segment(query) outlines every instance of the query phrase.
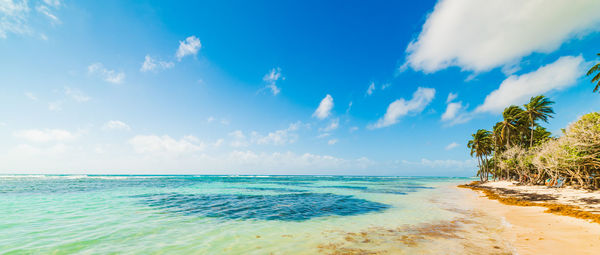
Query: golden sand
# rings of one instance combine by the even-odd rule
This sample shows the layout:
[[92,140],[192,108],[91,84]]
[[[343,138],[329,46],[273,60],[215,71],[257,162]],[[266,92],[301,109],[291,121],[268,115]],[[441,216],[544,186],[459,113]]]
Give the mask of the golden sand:
[[596,215],[571,205],[564,205],[543,202],[539,203],[512,197],[501,196],[493,192],[493,190],[476,185],[460,186],[484,193],[483,196],[472,196],[475,206],[490,215],[503,219],[507,226],[503,234],[503,238],[510,242],[518,254],[600,254],[600,226]]

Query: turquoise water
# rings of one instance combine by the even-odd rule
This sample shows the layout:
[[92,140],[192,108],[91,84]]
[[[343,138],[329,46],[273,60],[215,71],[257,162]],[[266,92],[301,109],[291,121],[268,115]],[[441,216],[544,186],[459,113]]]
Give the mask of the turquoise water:
[[252,254],[405,254],[436,253],[440,254],[477,253],[494,246],[506,249],[498,236],[500,223],[462,202],[464,194],[453,186],[470,181],[466,178],[345,177],[341,176],[76,176],[17,175],[13,176],[0,176],[0,252],[10,254]]

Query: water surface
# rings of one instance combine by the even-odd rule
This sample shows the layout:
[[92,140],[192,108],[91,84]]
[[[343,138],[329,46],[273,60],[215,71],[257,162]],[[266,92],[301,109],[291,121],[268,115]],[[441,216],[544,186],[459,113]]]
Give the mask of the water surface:
[[465,178],[369,177],[331,176],[108,176],[0,175],[0,252],[11,254],[105,254],[109,253],[144,254],[408,254],[432,253],[443,254],[470,253],[474,254],[491,249],[500,253],[509,249],[498,237],[500,223],[461,203],[461,194],[452,186],[469,181]]

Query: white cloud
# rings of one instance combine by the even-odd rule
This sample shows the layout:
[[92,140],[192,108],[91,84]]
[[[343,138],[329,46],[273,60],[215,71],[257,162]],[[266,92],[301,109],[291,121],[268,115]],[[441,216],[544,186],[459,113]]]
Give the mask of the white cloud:
[[140,69],[141,72],[155,71],[169,69],[174,67],[174,63],[165,61],[157,60],[148,55],[147,54],[141,68]]
[[366,95],[372,95],[372,93],[373,93],[375,89],[375,85],[374,82],[371,82],[366,92]]
[[334,105],[333,99],[328,93],[322,100],[319,105],[318,107],[315,111],[312,116],[317,118],[320,119],[324,119],[331,115],[331,111]]
[[29,92],[25,92],[25,96],[34,101],[37,101],[38,99],[33,93]]
[[18,34],[24,34],[31,33],[31,30],[28,25],[28,16],[30,10],[26,1],[1,0],[0,3],[0,38],[6,38],[9,33]]
[[73,99],[78,102],[86,102],[90,100],[91,98],[78,89],[74,89],[67,87],[65,87],[64,90],[65,90],[65,94]]
[[217,139],[213,145],[216,147],[220,147],[224,142],[224,139]]
[[180,62],[183,57],[190,55],[197,55],[197,53],[200,49],[201,47],[201,43],[200,41],[197,37],[193,36],[189,36],[191,37],[187,37],[184,41],[180,41],[179,47],[176,53],[176,57]]
[[339,141],[336,139],[331,139],[328,141],[328,145],[333,145],[337,143]]
[[476,164],[475,160],[471,159],[461,161],[459,160],[454,160],[450,159],[444,160],[432,160],[424,158],[417,162],[413,162],[405,160],[400,161],[402,164],[414,166],[420,166],[430,168],[454,168],[458,169],[473,168]]
[[[30,35],[34,34],[34,30],[30,25],[30,20],[34,19],[35,21],[39,20],[35,14],[39,14],[50,20],[52,24],[60,23],[60,19],[54,13],[61,5],[60,1],[45,1],[38,3],[36,8],[37,12],[32,12],[27,0],[0,0],[0,38],[7,38],[8,34],[26,35]],[[45,38],[45,34],[41,34],[41,39]],[[39,22],[33,22],[33,24],[39,24]]]
[[397,123],[400,118],[410,113],[420,113],[433,99],[435,95],[435,89],[431,88],[426,88],[420,87],[413,93],[413,97],[411,100],[407,101],[403,98],[396,100],[389,105],[386,112],[384,116],[377,121],[378,122],[367,127],[372,129],[386,127]]
[[451,126],[467,122],[472,119],[472,113],[466,111],[468,105],[466,106],[462,104],[462,100],[458,102],[451,102],[447,104],[446,111],[441,115],[441,120],[447,123],[447,125]]
[[60,23],[60,21],[58,17],[52,13],[52,12],[48,6],[44,5],[38,5],[36,8],[36,10],[40,13],[44,15],[48,18],[54,23]]
[[185,136],[178,140],[174,139],[167,135],[160,136],[154,135],[137,135],[129,140],[128,143],[133,146],[135,152],[140,153],[165,153],[174,154],[189,153],[203,150],[205,146],[203,143],[199,142],[199,139],[193,136]]
[[350,128],[349,131],[350,132],[352,133],[353,132],[357,131],[359,128],[355,126],[354,126]]
[[14,132],[13,134],[15,137],[24,139],[33,142],[37,142],[41,143],[48,142],[63,142],[73,140],[79,136],[70,132],[66,130],[58,129],[28,129],[26,130],[22,130]]
[[440,0],[426,21],[418,38],[410,43],[406,50],[407,56],[405,65],[424,72],[434,72],[454,65],[464,70],[480,72],[504,65],[506,71],[515,70],[514,65],[523,57],[535,52],[548,53],[558,49],[561,44],[571,38],[580,37],[593,31],[599,31],[600,17],[597,12],[600,8],[600,1],[592,0],[567,1],[561,0],[529,1],[519,0]]
[[110,120],[103,125],[103,129],[110,130],[131,130],[130,126],[123,122],[118,120]]
[[339,118],[336,118],[331,120],[330,124],[325,127],[319,130],[325,132],[329,132],[334,130],[338,128],[339,126]]
[[442,114],[441,119],[443,121],[448,121],[454,119],[460,110],[463,108],[462,103],[463,102],[451,102],[453,103],[448,103],[447,106],[446,111]]
[[294,132],[298,130],[301,125],[300,121],[289,125],[289,127],[285,129],[278,130],[271,132],[264,136],[262,136],[256,132],[252,133],[253,140],[257,144],[262,145],[267,144],[278,145],[282,145],[294,143],[298,139],[298,135]]
[[278,173],[283,173],[280,171],[286,171],[287,174],[296,173],[312,174],[317,173],[323,174],[325,170],[330,173],[336,173],[332,170],[338,171],[343,170],[347,172],[359,169],[365,169],[374,163],[366,157],[355,159],[346,159],[325,155],[320,155],[309,153],[298,154],[291,152],[287,152],[259,153],[251,151],[233,151],[226,158],[219,159],[219,162],[229,162],[234,164],[239,168],[253,170],[249,173],[257,174],[256,170],[265,173],[271,172],[274,170]]
[[531,97],[554,90],[559,90],[574,85],[579,77],[584,74],[584,59],[580,56],[563,56],[556,61],[541,67],[533,72],[520,75],[512,75],[507,78],[500,84],[499,88],[491,92],[486,98],[483,104],[476,108],[475,112],[489,112],[496,113],[500,112],[506,107],[512,104],[523,104]]
[[62,110],[62,101],[53,101],[55,102],[50,102],[48,106],[48,109],[51,111],[58,111]]
[[92,75],[96,75],[98,76],[105,81],[116,84],[119,84],[123,82],[125,78],[125,73],[121,72],[117,72],[113,70],[106,69],[103,65],[102,63],[93,63],[88,66],[88,73]]
[[449,93],[447,98],[446,103],[449,103],[455,100],[458,96],[458,94],[456,93],[451,93],[453,92]]
[[215,119],[213,116],[209,116],[207,119],[208,124],[209,123],[212,123]]
[[281,80],[285,80],[285,77],[282,76],[281,70],[279,67],[275,68],[274,68],[268,73],[263,77],[263,82],[264,80],[267,84],[265,88],[266,88],[270,89],[273,94],[274,95],[278,95],[276,94],[280,93],[280,89],[277,85],[277,81],[281,79]]
[[331,136],[330,135],[330,133],[324,133],[320,134],[316,137],[319,138],[323,138]]
[[458,145],[459,147],[459,144],[455,142],[453,142],[449,144],[445,147],[446,150],[450,150],[456,148]]
[[232,141],[230,142],[230,146],[238,148],[239,147],[244,147],[248,146],[248,142],[246,138],[246,137],[241,130],[236,130],[234,131],[229,133],[229,136],[232,137]]
[[44,3],[50,6],[57,7],[59,7],[61,5],[61,1],[59,0],[43,0]]

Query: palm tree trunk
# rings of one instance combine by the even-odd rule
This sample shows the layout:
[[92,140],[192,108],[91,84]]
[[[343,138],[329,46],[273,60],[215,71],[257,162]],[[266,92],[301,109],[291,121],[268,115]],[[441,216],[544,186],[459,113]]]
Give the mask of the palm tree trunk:
[[508,148],[510,145],[510,128],[507,127],[507,144],[506,148]]
[[535,124],[532,118],[531,134],[530,139],[530,147],[528,148],[531,148],[533,144],[534,127]]
[[481,161],[481,157],[479,156],[477,156],[478,163],[478,167],[480,171],[479,172],[480,181],[483,182],[483,177]]

